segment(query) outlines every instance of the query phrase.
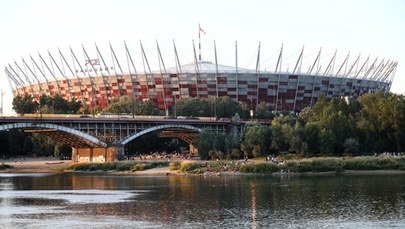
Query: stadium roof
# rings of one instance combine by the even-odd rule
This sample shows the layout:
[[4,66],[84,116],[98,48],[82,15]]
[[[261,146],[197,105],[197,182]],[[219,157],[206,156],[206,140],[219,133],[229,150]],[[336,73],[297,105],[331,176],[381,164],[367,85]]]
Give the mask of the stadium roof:
[[216,64],[209,61],[201,60],[197,62],[199,64],[192,63],[184,65],[181,65],[180,68],[176,66],[177,67],[172,67],[165,70],[169,73],[217,73],[215,72],[222,73],[234,73],[238,72],[243,73],[253,73],[257,72],[254,70],[243,68],[238,68],[231,66]]

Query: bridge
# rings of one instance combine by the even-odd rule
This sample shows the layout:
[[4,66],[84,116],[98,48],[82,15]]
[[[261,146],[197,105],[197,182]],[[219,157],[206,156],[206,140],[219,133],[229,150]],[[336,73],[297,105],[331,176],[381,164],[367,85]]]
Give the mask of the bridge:
[[204,130],[208,130],[218,133],[230,133],[241,136],[245,122],[234,122],[230,120],[223,120],[177,119],[175,118],[169,119],[153,117],[134,118],[122,117],[106,118],[76,117],[22,117],[0,117],[0,131],[6,131],[12,129],[21,129],[26,132],[37,133],[47,136],[72,147],[72,160],[76,162],[104,162],[115,161],[121,155],[123,155],[124,147],[128,143],[145,134],[157,131],[159,137],[167,137],[178,138],[186,142],[190,147],[190,151],[195,152],[194,141],[198,133]]

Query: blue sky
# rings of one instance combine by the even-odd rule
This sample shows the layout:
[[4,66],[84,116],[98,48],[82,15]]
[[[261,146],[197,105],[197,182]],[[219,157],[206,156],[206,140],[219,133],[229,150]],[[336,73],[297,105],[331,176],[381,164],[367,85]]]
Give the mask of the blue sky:
[[[7,64],[39,53],[45,53],[48,49],[52,51],[59,47],[66,48],[70,46],[80,48],[82,44],[94,47],[94,42],[102,47],[111,42],[114,47],[121,47],[124,40],[138,51],[139,39],[143,42],[147,52],[155,52],[155,40],[158,39],[164,54],[172,55],[172,38],[176,41],[183,62],[192,62],[192,39],[198,40],[198,22],[207,34],[202,36],[203,59],[213,60],[213,40],[216,40],[220,63],[232,65],[234,60],[234,41],[238,41],[241,67],[253,68],[259,42],[261,42],[261,51],[262,69],[273,65],[265,59],[272,59],[283,43],[285,48],[285,56],[296,53],[304,46],[309,57],[303,61],[311,61],[317,51],[322,46],[323,62],[337,49],[339,55],[344,56],[350,51],[354,59],[360,52],[363,58],[369,56],[396,60],[399,62],[391,91],[398,93],[405,93],[405,27],[405,1],[397,0],[330,0],[326,1],[316,0],[295,0],[274,1],[268,0],[231,1],[207,0],[203,1],[183,0],[161,1],[155,0],[122,0],[118,1],[108,0],[61,0],[57,1],[47,0],[1,0],[0,5],[0,27],[2,31],[0,38],[0,64],[3,68]],[[0,71],[0,87],[6,94],[4,100],[4,113],[11,113],[11,93],[3,71]],[[170,66],[175,64],[165,63]]]

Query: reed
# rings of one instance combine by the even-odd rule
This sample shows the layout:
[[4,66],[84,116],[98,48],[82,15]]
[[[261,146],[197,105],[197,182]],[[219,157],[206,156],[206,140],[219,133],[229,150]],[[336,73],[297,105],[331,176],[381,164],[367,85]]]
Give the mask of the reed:
[[280,167],[276,164],[272,163],[256,163],[254,164],[247,164],[243,165],[239,168],[239,172],[248,173],[256,173],[267,174],[276,172],[280,171]]

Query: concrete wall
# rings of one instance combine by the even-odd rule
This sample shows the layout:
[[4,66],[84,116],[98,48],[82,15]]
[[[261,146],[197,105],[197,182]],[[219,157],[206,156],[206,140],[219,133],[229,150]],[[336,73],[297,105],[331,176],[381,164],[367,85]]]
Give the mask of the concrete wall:
[[77,162],[110,162],[115,161],[118,159],[117,157],[120,151],[120,148],[116,147],[108,147],[106,148],[72,148],[72,161]]

